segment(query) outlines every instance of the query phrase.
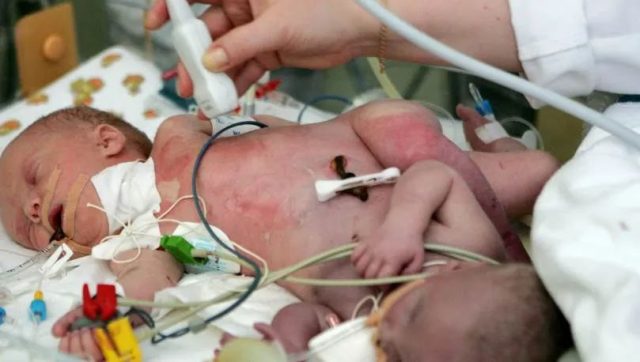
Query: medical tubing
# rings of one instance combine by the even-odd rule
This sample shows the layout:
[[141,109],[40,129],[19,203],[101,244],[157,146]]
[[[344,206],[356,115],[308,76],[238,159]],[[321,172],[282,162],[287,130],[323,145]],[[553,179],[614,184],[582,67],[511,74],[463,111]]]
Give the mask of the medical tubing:
[[542,135],[538,129],[530,122],[526,120],[516,116],[511,116],[513,117],[508,117],[499,121],[500,124],[504,127],[505,124],[512,123],[516,123],[524,126],[535,134],[537,142],[537,148],[543,151],[545,150],[544,141]]
[[[290,275],[308,266],[335,259],[337,256],[344,257],[348,256],[357,245],[355,242],[334,248],[303,260],[291,266],[272,273],[267,281],[261,287],[285,278],[290,281],[294,282],[299,281],[304,284],[323,286],[336,286],[340,287],[351,286],[366,286],[381,285],[401,282],[405,279],[409,281],[428,276],[428,273],[414,275],[358,280],[325,280],[306,278],[298,278],[288,279]],[[167,338],[173,338],[181,336],[189,332],[189,327],[182,328],[168,335],[162,335],[160,331],[182,322],[212,305],[223,302],[241,293],[231,291],[207,301],[197,302],[173,302],[162,303],[146,301],[139,301],[122,298],[117,299],[120,305],[168,308],[184,308],[193,306],[193,309],[180,312],[159,323],[152,329],[144,329],[136,333],[137,339],[141,341],[151,338],[152,343],[156,344]],[[500,265],[497,261],[479,254],[454,247],[430,243],[424,244],[425,251],[441,254],[466,261],[484,262],[493,265]],[[206,324],[212,322],[207,319],[201,323]]]
[[387,96],[392,99],[403,99],[402,95],[398,91],[394,84],[388,76],[386,72],[382,73],[379,59],[374,57],[368,57],[367,59],[371,69],[382,88]]
[[[335,260],[349,256],[357,244],[346,244],[306,259],[289,267],[284,268],[274,272],[264,284],[266,285],[283,279],[294,283],[322,286],[353,286],[366,285],[370,286],[396,283],[413,280],[423,276],[423,274],[419,274],[397,277],[393,277],[369,279],[320,279],[293,277],[292,274],[308,266]],[[479,254],[454,247],[431,243],[427,243],[424,247],[426,251],[454,258],[459,260],[475,262],[482,262],[494,265],[499,265],[499,262]],[[142,301],[124,298],[118,298],[119,305],[130,306],[164,308],[185,308],[207,306],[214,304],[221,301],[222,295],[211,300],[192,302],[164,302]],[[210,253],[223,259],[227,256],[212,252]]]
[[[203,321],[205,325],[210,323],[217,319],[221,318],[235,309],[245,301],[257,288],[262,278],[262,272],[256,263],[252,260],[239,253],[224,243],[211,228],[199,202],[200,197],[197,191],[197,176],[204,156],[215,140],[224,132],[233,128],[245,125],[253,125],[262,128],[268,127],[265,124],[254,121],[244,121],[226,126],[211,136],[201,149],[195,161],[192,176],[192,191],[195,207],[202,224],[210,235],[220,246],[247,263],[251,266],[254,272],[254,277],[252,282],[236,301],[221,311]],[[159,335],[158,338],[153,338],[152,343],[158,343],[168,338],[173,338],[181,336],[190,331],[190,327],[186,327],[173,332],[168,335]],[[195,308],[189,315],[190,316],[207,307],[205,306]],[[159,327],[154,330],[161,330]]]
[[351,101],[345,97],[334,95],[323,95],[316,97],[311,100],[305,104],[299,113],[296,123],[301,124],[302,118],[307,109],[311,106],[319,102],[328,100],[332,100],[341,102],[349,106],[353,105]]
[[518,77],[481,62],[451,48],[429,36],[398,17],[386,9],[375,0],[356,0],[364,9],[392,30],[420,48],[441,58],[452,64],[493,82],[527,95],[544,102],[558,109],[566,112],[590,124],[600,128],[619,138],[636,149],[640,149],[640,135],[620,123],[597,112],[579,103],[554,92],[543,88]]

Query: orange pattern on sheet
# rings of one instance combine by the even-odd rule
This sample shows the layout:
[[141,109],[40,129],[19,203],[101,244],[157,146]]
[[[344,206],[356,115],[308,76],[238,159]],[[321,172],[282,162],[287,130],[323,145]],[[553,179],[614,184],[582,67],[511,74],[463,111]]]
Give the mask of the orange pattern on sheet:
[[122,58],[122,55],[118,53],[112,53],[104,56],[101,60],[101,66],[104,68],[110,67],[112,64],[116,62]]
[[37,92],[30,96],[26,99],[26,103],[30,105],[38,105],[45,104],[47,103],[49,99],[47,95],[41,92]]
[[99,78],[91,78],[87,80],[80,78],[70,84],[71,91],[74,96],[74,105],[78,106],[82,105],[89,106],[93,103],[93,94],[97,92],[104,87],[104,82]]
[[19,121],[15,119],[10,119],[0,124],[0,136],[3,136],[11,133],[17,130],[21,127],[21,125]]
[[122,83],[123,85],[129,92],[132,96],[137,94],[140,92],[140,88],[142,84],[143,84],[145,79],[142,75],[137,74],[133,74],[131,75],[127,75],[123,81]]

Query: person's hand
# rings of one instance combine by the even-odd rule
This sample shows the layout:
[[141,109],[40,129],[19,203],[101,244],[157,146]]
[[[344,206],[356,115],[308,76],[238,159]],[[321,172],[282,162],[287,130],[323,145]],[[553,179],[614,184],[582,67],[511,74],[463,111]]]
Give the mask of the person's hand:
[[54,336],[61,338],[59,344],[59,351],[96,361],[100,361],[104,360],[101,352],[95,339],[93,328],[83,328],[79,330],[69,331],[69,327],[77,320],[83,316],[83,311],[81,306],[70,311],[57,321],[53,326],[52,332]]
[[417,273],[421,270],[424,259],[423,235],[419,232],[415,232],[408,230],[401,225],[388,225],[388,223],[383,223],[379,229],[367,237],[360,241],[352,253],[351,260],[354,266],[360,274],[365,278],[383,278],[403,274],[405,275]]
[[[190,3],[203,3],[212,5],[201,17],[209,29],[214,39],[214,43],[203,59],[205,66],[212,71],[225,71],[232,77],[240,94],[261,77],[264,72],[286,66],[320,69],[337,65],[377,48],[377,38],[378,22],[364,12],[354,1],[333,0],[189,0]],[[156,0],[150,9],[146,21],[146,28],[156,29],[168,21],[169,16],[165,0]],[[183,66],[178,65],[178,93],[185,97],[190,96],[193,91],[192,83]]]

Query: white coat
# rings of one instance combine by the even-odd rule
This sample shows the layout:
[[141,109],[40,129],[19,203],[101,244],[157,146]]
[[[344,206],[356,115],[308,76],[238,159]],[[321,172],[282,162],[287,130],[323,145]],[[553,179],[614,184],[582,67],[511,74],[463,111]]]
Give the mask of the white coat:
[[[576,154],[547,184],[535,207],[532,237],[532,259],[543,281],[571,324],[577,349],[584,361],[633,361],[640,357],[640,152],[629,148],[613,137],[598,129],[593,129]],[[640,94],[640,0],[510,0],[512,19],[518,45],[519,55],[526,77],[534,82],[568,96],[586,95],[596,90],[622,94]],[[640,103],[620,103],[610,107],[607,115],[640,132]]]

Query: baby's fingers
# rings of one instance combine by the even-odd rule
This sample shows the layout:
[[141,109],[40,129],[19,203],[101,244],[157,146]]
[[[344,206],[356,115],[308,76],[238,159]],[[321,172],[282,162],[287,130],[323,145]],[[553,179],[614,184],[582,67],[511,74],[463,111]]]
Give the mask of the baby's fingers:
[[367,249],[365,244],[363,243],[359,243],[353,250],[351,256],[351,260],[354,265],[356,264],[363,255]]
[[380,269],[383,267],[383,261],[379,259],[374,258],[368,265],[364,274],[364,278],[369,279],[375,278],[378,277]]
[[421,254],[413,257],[410,263],[408,263],[402,271],[402,275],[409,275],[418,273],[422,271],[422,267],[424,260],[424,256],[425,255]]
[[83,357],[88,357],[93,360],[98,361],[102,360],[102,354],[99,348],[95,339],[94,330],[87,328],[83,328],[80,332],[81,346],[84,352]]
[[82,308],[76,308],[66,314],[55,323],[52,328],[52,332],[54,336],[59,337],[63,337],[68,333],[69,327],[72,323],[83,315]]
[[364,276],[368,267],[371,262],[372,258],[371,253],[366,250],[365,249],[355,262],[354,265],[356,269],[361,276]]

